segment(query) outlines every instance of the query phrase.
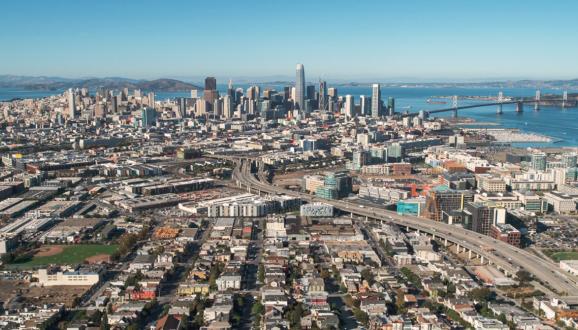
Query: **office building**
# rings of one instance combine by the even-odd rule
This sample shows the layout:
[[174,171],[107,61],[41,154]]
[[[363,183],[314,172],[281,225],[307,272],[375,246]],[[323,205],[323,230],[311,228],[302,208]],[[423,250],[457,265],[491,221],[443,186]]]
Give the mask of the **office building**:
[[338,96],[338,92],[337,88],[329,88],[328,91],[328,97],[334,101],[337,100]]
[[531,162],[530,167],[533,169],[537,171],[545,171],[547,166],[547,157],[545,153],[533,153],[531,156]]
[[205,110],[207,111],[211,111],[213,110],[213,106],[218,96],[216,78],[212,77],[208,77],[205,79],[204,98],[207,103],[208,109]]
[[327,110],[327,85],[325,81],[320,81],[319,83],[319,87],[318,108],[321,110]]
[[313,85],[308,85],[306,88],[306,99],[309,100],[313,101],[316,100],[316,95],[315,86]]
[[157,114],[155,109],[150,107],[146,107],[142,109],[142,126],[145,127],[153,126],[156,124]]
[[71,119],[75,119],[76,103],[75,97],[76,98],[74,91],[71,87],[68,91],[68,117]]
[[373,84],[372,87],[371,108],[371,113],[372,117],[377,118],[381,117],[382,115],[382,111],[381,94],[380,85],[378,84]]
[[304,106],[305,98],[305,75],[304,68],[303,64],[297,64],[296,71],[295,97],[294,99],[295,105],[295,109],[301,110]]
[[147,95],[148,105],[153,108],[155,107],[155,96],[154,92],[149,92]]
[[577,167],[577,154],[575,153],[567,153],[562,155],[562,163],[564,167],[569,168],[573,168]]
[[496,239],[517,247],[520,247],[521,243],[521,232],[511,225],[509,224],[495,224],[491,229],[490,236]]
[[444,217],[444,214],[448,214],[454,211],[461,211],[464,207],[465,197],[463,193],[458,191],[438,189],[432,189],[427,196],[425,214],[429,219],[437,221],[442,221]]
[[466,215],[463,219],[469,218],[469,220],[464,221],[463,225],[466,228],[485,235],[489,235],[494,221],[493,217],[494,215],[493,209],[483,204],[470,202],[466,204],[464,212]]
[[388,97],[388,115],[390,116],[394,116],[395,114],[395,99],[392,97]]
[[346,95],[344,109],[345,116],[348,118],[352,118],[356,116],[355,109],[354,96],[350,95]]
[[223,98],[223,116],[228,119],[231,118],[232,118],[234,110],[234,104],[231,96],[229,95],[225,95]]
[[360,114],[361,116],[365,116],[370,115],[371,105],[371,98],[364,95],[360,95]]

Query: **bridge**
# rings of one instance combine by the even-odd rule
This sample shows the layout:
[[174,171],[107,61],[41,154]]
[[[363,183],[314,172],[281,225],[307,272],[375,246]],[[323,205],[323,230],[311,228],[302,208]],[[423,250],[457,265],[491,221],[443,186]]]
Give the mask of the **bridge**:
[[[475,259],[479,264],[491,264],[508,276],[515,277],[518,271],[525,270],[532,274],[537,281],[558,295],[565,295],[578,296],[577,279],[561,271],[555,263],[541,258],[534,254],[506,243],[478,233],[457,226],[407,215],[400,215],[393,211],[386,210],[376,207],[365,206],[342,200],[329,200],[308,194],[286,189],[272,185],[266,181],[264,171],[265,165],[261,162],[244,158],[237,158],[233,176],[237,186],[253,193],[283,194],[299,198],[304,201],[326,203],[339,210],[358,216],[364,217],[366,221],[370,221],[393,224],[428,235],[439,241],[448,248],[452,247],[457,253],[461,253],[471,259]],[[226,159],[233,160],[230,156]]]
[[431,115],[437,113],[452,112],[452,117],[457,118],[459,110],[495,106],[497,107],[496,114],[501,115],[503,112],[503,105],[516,104],[515,112],[522,113],[524,110],[524,104],[534,104],[534,111],[539,111],[541,104],[547,103],[558,103],[560,107],[565,108],[569,107],[571,104],[568,99],[568,95],[567,91],[564,91],[561,97],[551,98],[542,98],[541,91],[537,89],[535,96],[532,98],[519,98],[507,100],[504,96],[502,91],[498,93],[497,101],[493,102],[464,105],[458,105],[458,95],[452,97],[452,107],[433,110],[422,110],[417,113],[408,113],[402,114],[402,117],[413,117],[418,116],[423,119],[425,119]]

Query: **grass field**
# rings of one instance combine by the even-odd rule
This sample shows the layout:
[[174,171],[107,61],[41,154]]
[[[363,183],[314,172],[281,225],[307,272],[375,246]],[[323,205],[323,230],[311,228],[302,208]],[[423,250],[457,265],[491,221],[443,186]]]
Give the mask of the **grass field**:
[[54,255],[46,256],[34,256],[19,260],[17,259],[12,265],[19,267],[29,267],[49,265],[49,264],[66,265],[81,264],[88,258],[100,255],[111,255],[118,249],[118,245],[106,245],[90,244],[84,245],[62,245],[62,252]]
[[550,257],[554,260],[558,262],[561,260],[578,260],[578,252],[572,251],[568,251],[570,252],[556,252],[550,255]]

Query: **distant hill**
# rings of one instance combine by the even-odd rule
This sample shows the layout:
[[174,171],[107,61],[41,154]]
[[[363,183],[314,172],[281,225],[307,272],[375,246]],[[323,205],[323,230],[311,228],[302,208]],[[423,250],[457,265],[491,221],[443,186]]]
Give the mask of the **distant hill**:
[[188,91],[201,88],[195,85],[178,80],[172,79],[140,80],[116,77],[106,78],[72,79],[52,77],[28,77],[0,75],[0,87],[11,88],[20,88],[30,90],[61,90],[69,88],[87,88],[93,90],[99,87],[103,87],[107,89],[119,90],[123,88],[136,89],[147,91],[175,92],[180,91]]
[[[203,88],[196,85],[179,80],[171,79],[142,80],[119,77],[93,78],[82,78],[76,79],[57,77],[39,76],[35,77],[10,75],[0,75],[0,88],[18,88],[30,90],[61,90],[69,88],[81,88],[85,87],[93,90],[99,87],[118,90],[122,88],[139,89],[146,91],[186,91]],[[486,88],[533,88],[556,89],[578,89],[578,78],[568,80],[516,80],[473,82],[381,82],[382,87],[463,87]],[[335,81],[329,83],[335,86],[368,86],[370,82],[362,81]],[[291,85],[295,82],[282,79],[262,80],[258,84]],[[378,78],[372,82],[380,82]],[[283,78],[281,77],[268,77],[272,78]],[[202,79],[198,77],[194,79]]]

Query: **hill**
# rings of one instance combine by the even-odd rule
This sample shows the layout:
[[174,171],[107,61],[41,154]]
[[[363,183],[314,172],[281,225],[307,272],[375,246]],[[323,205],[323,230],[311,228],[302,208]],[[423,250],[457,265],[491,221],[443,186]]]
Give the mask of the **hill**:
[[105,78],[71,79],[51,77],[31,77],[11,76],[5,75],[0,77],[0,87],[13,88],[20,88],[28,90],[61,90],[69,88],[86,88],[93,90],[99,87],[103,87],[107,89],[118,90],[123,88],[136,89],[147,91],[176,92],[179,91],[188,91],[201,88],[195,85],[178,80],[172,79],[139,80],[115,77]]

